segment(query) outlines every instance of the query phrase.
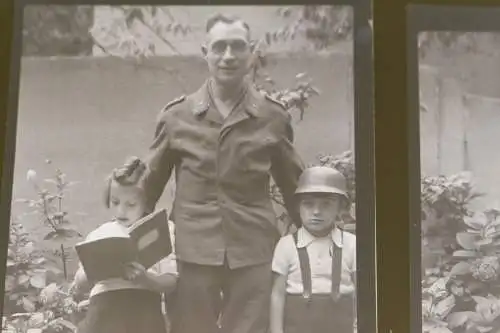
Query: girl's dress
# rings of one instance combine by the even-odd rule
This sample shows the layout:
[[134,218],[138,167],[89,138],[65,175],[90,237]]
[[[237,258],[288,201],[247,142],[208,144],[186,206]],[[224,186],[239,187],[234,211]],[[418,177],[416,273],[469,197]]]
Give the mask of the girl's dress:
[[[143,332],[154,333],[167,333],[163,301],[162,294],[149,290],[140,285],[122,278],[115,278],[97,282],[92,288],[90,293],[88,310],[85,319],[79,324],[78,333],[139,333]],[[157,274],[170,273],[176,275],[175,254],[172,254],[148,270]],[[83,270],[80,266],[79,270]]]
[[297,247],[297,231],[293,236],[299,257],[300,271],[303,283],[303,294],[287,294],[285,302],[284,321],[284,333],[353,333],[355,320],[354,312],[355,302],[354,297],[350,294],[339,294],[339,286],[341,278],[342,256],[342,248],[334,244],[332,256],[332,287],[331,294],[312,294],[311,290],[312,288],[311,272],[309,258],[306,247]]
[[141,332],[162,333],[167,333],[165,322],[161,309],[161,298],[160,294],[147,290],[128,288],[126,289],[114,290],[111,292],[105,292],[92,296],[90,300],[87,316],[80,325],[78,329],[78,333],[137,333]]

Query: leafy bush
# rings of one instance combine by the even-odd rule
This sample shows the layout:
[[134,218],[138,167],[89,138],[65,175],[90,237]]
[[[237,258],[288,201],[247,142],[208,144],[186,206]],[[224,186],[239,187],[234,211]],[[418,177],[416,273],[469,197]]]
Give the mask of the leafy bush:
[[76,328],[72,322],[77,322],[80,318],[76,303],[68,293],[69,284],[65,281],[57,278],[57,270],[50,266],[48,262],[43,256],[43,252],[35,248],[34,243],[19,222],[13,221],[11,225],[8,252],[4,299],[3,332],[30,333],[74,332]]
[[423,265],[424,270],[422,307],[423,313],[423,333],[481,333],[488,332],[497,333],[500,328],[500,284],[499,280],[500,266],[499,258],[500,250],[500,211],[491,209],[481,212],[471,211],[469,204],[482,194],[474,192],[469,173],[462,173],[456,175],[424,178],[422,182],[422,205]]
[[[169,8],[164,6],[139,6],[123,5],[121,6],[107,6],[107,10],[109,10],[113,19],[107,18],[101,21],[96,21],[89,31],[95,46],[108,55],[124,58],[132,57],[140,61],[143,58],[156,55],[156,44],[159,40],[175,54],[179,55],[180,53],[170,39],[172,37],[181,36],[185,36],[193,30],[190,25],[177,22],[170,12]],[[136,28],[137,23],[146,28],[146,30],[155,36],[156,42],[151,38],[139,35]]]
[[291,19],[291,23],[288,24],[276,31],[267,33],[265,38],[268,44],[280,41],[293,40],[299,36],[303,37],[310,42],[312,47],[316,50],[320,50],[327,49],[340,41],[348,40],[352,38],[353,24],[353,9],[349,6],[313,5],[308,5],[304,6],[282,7],[277,10],[277,14],[282,17]]
[[[64,242],[73,238],[82,236],[72,225],[68,217],[68,212],[64,210],[63,202],[64,196],[71,186],[77,183],[66,180],[66,175],[56,167],[54,177],[44,180],[44,183],[51,184],[53,188],[52,191],[40,185],[37,178],[37,174],[35,170],[29,170],[27,174],[27,179],[32,185],[37,195],[37,199],[19,199],[15,201],[27,204],[31,214],[36,214],[43,226],[49,230],[44,237],[44,241],[54,242],[59,244],[59,248],[53,252],[60,259],[65,279],[68,278],[67,264],[70,250],[64,246]],[[51,161],[47,159],[46,164],[52,165]]]
[[23,37],[22,44],[24,56],[78,56],[91,55],[92,51],[93,42],[89,33],[93,20],[93,6],[59,5],[30,5],[24,7],[23,20]]
[[70,238],[81,236],[79,232],[74,229],[68,219],[68,214],[63,209],[63,203],[66,192],[73,183],[66,180],[65,174],[56,168],[54,177],[44,180],[54,186],[54,190],[50,191],[39,184],[36,171],[30,169],[27,174],[27,180],[33,185],[37,198],[17,200],[27,204],[30,212],[36,214],[43,225],[49,230],[43,239],[50,242],[61,243],[59,257],[61,263],[52,263],[46,251],[34,245],[35,241],[24,228],[19,219],[15,219],[11,222],[8,252],[4,299],[3,332],[28,333],[76,332],[75,324],[81,319],[82,315],[77,303],[69,293],[68,273],[66,267],[68,256],[68,249],[63,246],[62,242]]
[[424,177],[421,182],[422,224],[423,245],[425,262],[423,264],[423,268],[432,267],[436,264],[441,265],[441,263],[435,261],[442,261],[446,259],[445,253],[449,254],[458,249],[459,245],[456,240],[456,234],[464,229],[463,219],[472,214],[469,208],[469,204],[476,198],[482,195],[474,191],[471,182],[471,175],[468,173],[461,173],[448,177],[444,176],[432,177]]
[[30,311],[34,310],[38,302],[38,294],[41,289],[45,287],[46,279],[46,270],[44,265],[46,261],[41,251],[36,249],[28,234],[20,223],[14,221],[11,223],[6,268],[4,301],[4,310],[7,314],[11,312],[26,311]]

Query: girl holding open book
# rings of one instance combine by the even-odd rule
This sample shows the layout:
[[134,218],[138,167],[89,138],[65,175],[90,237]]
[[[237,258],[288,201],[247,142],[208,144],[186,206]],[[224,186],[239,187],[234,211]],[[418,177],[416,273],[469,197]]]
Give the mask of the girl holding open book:
[[[161,295],[169,295],[175,289],[177,278],[177,271],[175,254],[173,253],[148,270],[137,263],[129,263],[124,270],[124,276],[120,278],[114,278],[94,283],[89,282],[81,265],[76,273],[72,288],[75,295],[81,295],[90,292],[87,315],[79,327],[78,333],[135,333],[139,332],[166,333],[166,325],[162,307]],[[106,227],[125,230],[135,222],[145,216],[144,197],[141,185],[141,180],[145,170],[145,166],[139,158],[133,158],[122,168],[115,170],[109,178],[105,194],[105,204],[113,213],[113,220],[105,223]],[[173,224],[169,221],[171,237],[173,243]],[[86,238],[92,237],[92,231]]]

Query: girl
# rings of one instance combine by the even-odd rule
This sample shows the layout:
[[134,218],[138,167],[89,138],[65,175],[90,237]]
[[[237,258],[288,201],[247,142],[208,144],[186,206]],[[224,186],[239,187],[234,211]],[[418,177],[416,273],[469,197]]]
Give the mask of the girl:
[[[72,289],[76,296],[90,291],[90,295],[87,315],[79,328],[79,333],[136,333],[141,332],[166,333],[166,324],[162,312],[161,294],[170,294],[175,288],[177,277],[175,254],[172,254],[147,271],[139,263],[130,263],[125,270],[125,275],[121,278],[116,278],[100,281],[92,285],[87,280],[81,264],[75,276]],[[109,178],[105,194],[105,202],[107,207],[111,209],[114,219],[110,223],[126,228],[145,215],[145,207],[144,194],[141,187],[141,180],[145,170],[145,166],[139,158],[132,158],[123,168],[115,170]],[[173,224],[169,221],[173,241]]]
[[272,266],[275,275],[271,299],[271,333],[351,333],[355,332],[356,304],[355,300],[356,246],[356,236],[337,228],[337,221],[347,208],[349,204],[344,177],[337,171],[328,167],[313,167],[305,170],[299,179],[296,195],[299,204],[302,226],[296,233],[282,237],[276,246]]

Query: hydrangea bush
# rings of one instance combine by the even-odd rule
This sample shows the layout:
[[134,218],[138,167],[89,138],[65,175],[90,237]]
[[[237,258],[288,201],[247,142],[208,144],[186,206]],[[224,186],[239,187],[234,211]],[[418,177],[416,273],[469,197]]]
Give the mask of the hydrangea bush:
[[471,211],[470,206],[471,202],[482,195],[474,191],[470,173],[462,173],[448,177],[427,177],[422,180],[422,199],[423,281],[422,316],[424,333],[500,333],[500,283],[499,279],[500,267],[499,257],[500,253],[500,210],[490,209],[483,211]]

